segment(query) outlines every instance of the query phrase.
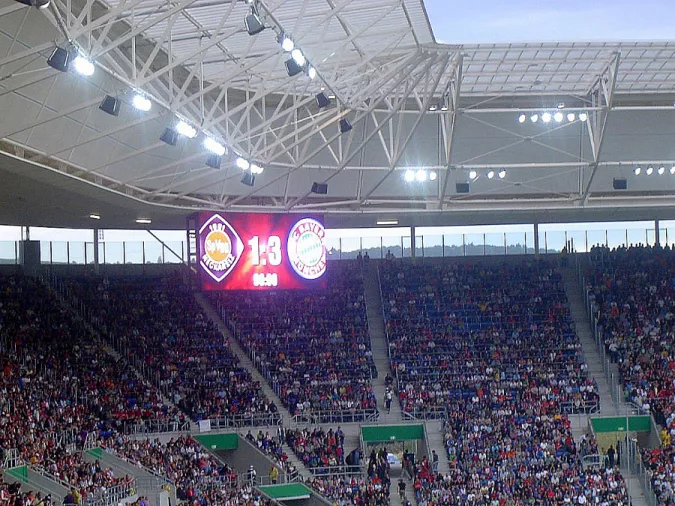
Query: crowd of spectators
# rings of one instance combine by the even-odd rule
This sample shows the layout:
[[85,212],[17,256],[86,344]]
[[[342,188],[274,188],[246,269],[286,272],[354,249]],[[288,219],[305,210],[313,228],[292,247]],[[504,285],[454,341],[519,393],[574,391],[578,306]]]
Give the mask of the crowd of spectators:
[[381,276],[392,369],[396,375],[399,398],[404,411],[421,416],[444,416],[443,410],[464,410],[470,404],[488,405],[496,410],[516,404],[539,414],[571,413],[590,410],[598,403],[597,386],[587,376],[580,343],[573,328],[560,273],[545,262],[527,262],[520,265],[488,266],[453,263],[422,266],[389,262],[383,266]]
[[308,429],[285,430],[286,442],[308,469],[318,474],[325,474],[338,471],[344,471],[345,460],[344,447],[344,434],[339,426],[336,431],[330,428],[327,432],[320,428]]
[[287,474],[291,478],[297,477],[297,470],[286,454],[283,449],[283,442],[285,438],[285,429],[280,425],[277,430],[277,437],[272,436],[268,430],[264,433],[260,429],[255,437],[249,429],[245,437],[249,442],[275,461]]
[[18,482],[12,483],[6,483],[0,476],[0,505],[5,506],[54,506],[51,496],[29,490],[21,492],[22,485]]
[[141,367],[147,368],[149,376],[157,377],[162,390],[170,394],[173,402],[197,421],[210,418],[226,418],[241,424],[246,420],[261,415],[276,415],[276,407],[264,394],[261,386],[240,363],[231,350],[228,341],[204,314],[189,287],[185,286],[179,277],[159,278],[124,278],[72,281],[70,287],[76,295],[93,314],[99,326],[114,338],[119,349],[125,350],[142,361]]
[[[327,289],[317,293],[285,291],[234,293],[219,293],[214,296],[226,320],[243,346],[252,357],[256,366],[267,379],[292,414],[329,412],[353,415],[348,420],[343,416],[336,420],[355,421],[363,420],[364,412],[376,412],[376,402],[370,379],[375,371],[368,333],[362,276],[359,264],[332,265],[326,276]],[[322,421],[330,422],[332,418],[324,417]]]
[[323,477],[314,477],[307,482],[311,487],[330,500],[334,506],[387,506],[390,504],[389,495],[389,487],[381,481],[378,477],[370,478],[365,478],[358,476],[325,476]]
[[591,255],[593,263],[586,274],[586,289],[589,297],[596,303],[598,328],[608,356],[618,366],[626,400],[631,401],[646,411],[651,411],[659,425],[663,427],[661,448],[643,451],[643,461],[650,472],[652,484],[660,503],[666,505],[675,504],[675,449],[671,440],[675,432],[675,349],[673,345],[675,333],[675,249],[641,246],[611,250],[605,247],[595,247]]

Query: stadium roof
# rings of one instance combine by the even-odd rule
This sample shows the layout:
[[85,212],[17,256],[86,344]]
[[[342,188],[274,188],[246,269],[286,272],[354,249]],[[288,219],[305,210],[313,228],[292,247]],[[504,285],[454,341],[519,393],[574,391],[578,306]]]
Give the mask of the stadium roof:
[[[55,0],[43,11],[9,0],[0,0],[0,149],[13,159],[23,159],[83,184],[81,194],[98,187],[173,216],[194,209],[305,211],[372,216],[437,213],[500,215],[507,211],[575,211],[628,207],[649,212],[673,205],[675,151],[668,139],[675,134],[675,42],[611,42],[451,45],[436,43],[422,0],[255,0],[252,5],[245,1]],[[55,47],[76,47],[97,65],[92,77],[55,70],[45,62]],[[304,71],[290,78],[285,63],[291,56],[279,45],[282,34],[289,36],[318,74],[312,80]],[[198,136],[169,147],[158,138],[181,118],[198,128]],[[205,135],[226,146],[219,170],[206,165]],[[265,168],[251,187],[240,182],[243,170],[234,165],[240,156]],[[122,101],[119,117],[104,114],[98,106],[106,94]],[[248,34],[243,21],[253,8],[266,28],[255,36]],[[131,106],[136,91],[148,97],[154,106],[146,113]],[[329,107],[318,109],[314,96],[322,91],[332,99]],[[634,167],[654,165],[654,176],[634,176]],[[425,181],[406,181],[406,171],[427,171]],[[312,194],[312,182],[328,183],[327,195]],[[628,190],[614,190],[614,178],[627,178]],[[456,183],[470,182],[469,194],[457,193]],[[505,169],[505,178],[487,178],[487,172]],[[345,118],[352,128],[342,133],[338,127]],[[668,169],[658,176],[661,163]]]

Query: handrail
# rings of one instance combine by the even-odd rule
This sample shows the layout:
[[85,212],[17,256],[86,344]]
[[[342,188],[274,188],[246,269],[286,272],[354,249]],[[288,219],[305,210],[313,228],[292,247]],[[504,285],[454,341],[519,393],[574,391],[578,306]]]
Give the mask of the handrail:
[[19,451],[17,448],[10,448],[5,450],[4,451],[2,456],[3,458],[1,468],[4,469],[10,469],[24,464]]
[[447,419],[447,407],[443,406],[428,406],[430,407],[419,408],[415,408],[412,412],[403,410],[402,413],[404,420],[437,420],[435,419],[443,420]]
[[201,421],[210,423],[209,430],[232,429],[243,427],[266,427],[279,425],[282,420],[281,413],[271,413],[261,413],[243,414],[231,415],[220,417],[210,418]]
[[179,421],[167,419],[149,419],[138,422],[136,421],[125,421],[122,428],[125,435],[136,435],[181,432],[189,432],[191,427],[189,420],[185,420]]
[[374,422],[378,420],[380,415],[376,408],[370,408],[368,409],[334,410],[315,410],[305,413],[300,413],[293,415],[291,422],[295,425],[316,425],[324,423],[353,423]]

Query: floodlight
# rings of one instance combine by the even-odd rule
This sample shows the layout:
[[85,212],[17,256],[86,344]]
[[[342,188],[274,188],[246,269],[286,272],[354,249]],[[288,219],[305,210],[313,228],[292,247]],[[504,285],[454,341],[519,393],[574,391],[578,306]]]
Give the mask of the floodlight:
[[289,52],[293,51],[294,47],[295,47],[294,44],[293,40],[286,36],[283,36],[281,44],[281,46],[284,51]]
[[567,114],[567,120],[570,122],[574,122],[576,118],[576,117],[575,113],[571,112]]
[[224,155],[226,151],[226,147],[221,144],[215,140],[209,137],[204,140],[204,147],[208,150],[220,156]]
[[675,173],[675,165],[673,165],[670,169],[670,171],[669,171],[671,175],[674,175]]
[[537,115],[536,113],[531,115],[530,120],[534,123],[536,123],[537,122],[539,118],[538,113]]
[[526,115],[523,113],[521,113],[518,118],[519,123],[523,124],[526,120]]
[[306,59],[304,55],[300,49],[296,48],[291,51],[291,56],[294,61],[301,67],[305,65],[306,61]]
[[137,94],[133,97],[132,104],[138,110],[146,112],[150,110],[152,106],[152,102],[144,96],[140,94]]
[[505,178],[507,173],[505,169],[502,169],[499,173],[498,175],[500,179],[504,179]]
[[431,181],[435,181],[437,178],[437,172],[433,171],[430,171],[429,176],[429,180]]
[[662,175],[665,173],[665,166],[663,164],[659,167],[658,172],[659,173],[657,174]]
[[241,157],[238,157],[235,162],[237,167],[245,171],[249,170],[251,166],[251,164],[245,159]]
[[588,114],[585,112],[583,112],[578,115],[580,121],[585,122],[588,118]]
[[652,166],[651,165],[647,167],[646,173],[647,175],[651,175],[652,174],[654,170]]
[[488,171],[487,176],[488,179],[493,179],[495,175],[495,172],[493,170],[489,170],[491,171]]
[[542,114],[542,120],[544,123],[548,123],[551,121],[552,117],[552,115],[548,112],[546,112]]
[[92,62],[80,55],[79,55],[74,58],[73,62],[73,66],[76,71],[80,74],[84,76],[90,76],[94,74],[95,68],[94,64]]
[[416,181],[421,182],[423,182],[427,180],[427,173],[425,170],[421,169],[416,172],[415,177]]
[[557,123],[561,123],[563,121],[564,117],[563,113],[561,112],[556,112],[553,117],[554,117],[554,119]]
[[251,163],[250,166],[250,170],[252,174],[262,174],[264,170],[264,168],[263,167],[253,163]]
[[181,119],[176,126],[176,130],[179,134],[188,138],[194,138],[197,134],[197,129]]
[[634,168],[634,174],[636,175],[640,175],[641,173],[641,168],[642,167],[638,166]]
[[413,170],[407,169],[404,176],[406,182],[413,182],[415,178],[415,173]]
[[308,66],[307,73],[309,78],[312,79],[312,80],[316,78],[317,72],[315,68],[310,66]]
[[469,178],[472,180],[477,179],[478,175],[476,171],[475,170],[471,170],[469,173]]

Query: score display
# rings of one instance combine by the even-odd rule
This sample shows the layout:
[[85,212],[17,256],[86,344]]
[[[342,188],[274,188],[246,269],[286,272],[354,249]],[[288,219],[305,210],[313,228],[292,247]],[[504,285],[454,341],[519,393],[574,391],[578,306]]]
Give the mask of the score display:
[[203,212],[198,216],[198,261],[201,286],[205,290],[252,290],[325,288],[324,276],[326,269],[325,229],[322,216],[314,215],[267,214],[247,213],[223,213]]

